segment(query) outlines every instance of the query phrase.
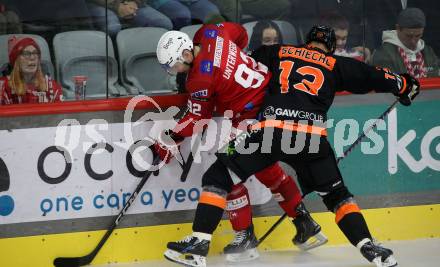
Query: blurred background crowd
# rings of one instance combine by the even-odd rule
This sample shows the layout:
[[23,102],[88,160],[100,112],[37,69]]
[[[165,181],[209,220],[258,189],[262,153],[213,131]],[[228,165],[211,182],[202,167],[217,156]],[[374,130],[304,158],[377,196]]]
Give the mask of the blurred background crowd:
[[418,78],[435,77],[440,76],[438,56],[440,52],[440,1],[434,0],[220,0],[11,0],[0,0],[0,104],[35,103],[87,99],[94,99],[144,94],[156,94],[175,93],[184,89],[178,78],[167,75],[157,62],[155,52],[158,39],[167,30],[181,30],[192,36],[202,24],[217,23],[231,21],[243,24],[249,35],[248,52],[261,46],[279,43],[302,44],[309,29],[317,23],[334,27],[337,39],[336,55],[351,57],[369,64],[386,67],[397,73],[407,72]]

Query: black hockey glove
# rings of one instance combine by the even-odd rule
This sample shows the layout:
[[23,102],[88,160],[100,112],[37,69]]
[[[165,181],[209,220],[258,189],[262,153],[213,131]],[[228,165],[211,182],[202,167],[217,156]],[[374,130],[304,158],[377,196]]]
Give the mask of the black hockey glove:
[[413,100],[420,92],[420,85],[419,81],[407,73],[403,73],[405,74],[400,74],[402,78],[403,78],[407,81],[401,86],[404,86],[399,92],[397,95],[400,103],[403,105],[407,106],[411,105],[411,104]]

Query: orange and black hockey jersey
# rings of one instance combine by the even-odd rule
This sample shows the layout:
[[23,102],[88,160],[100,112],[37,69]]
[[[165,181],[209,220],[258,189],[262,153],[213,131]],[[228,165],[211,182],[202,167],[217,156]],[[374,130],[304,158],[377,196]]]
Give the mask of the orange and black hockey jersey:
[[405,82],[404,78],[385,69],[374,67],[353,59],[326,54],[321,51],[305,47],[299,47],[288,45],[275,45],[271,46],[263,46],[253,52],[252,57],[267,66],[273,74],[268,86],[269,92],[265,99],[261,115],[279,120],[303,121],[307,120],[309,124],[322,123],[326,121],[326,114],[332,103],[336,92],[345,90],[357,94],[363,94],[373,90],[380,92],[390,92],[396,94],[403,88]]

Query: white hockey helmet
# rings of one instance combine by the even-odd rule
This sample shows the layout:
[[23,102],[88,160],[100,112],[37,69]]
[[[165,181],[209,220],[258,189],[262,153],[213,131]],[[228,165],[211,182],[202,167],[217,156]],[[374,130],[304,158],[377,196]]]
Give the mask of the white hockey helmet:
[[193,47],[193,43],[189,36],[185,33],[178,31],[168,31],[162,35],[158,43],[156,52],[158,60],[162,67],[167,70],[171,74],[175,74],[175,71],[172,70],[172,68],[177,62],[184,63],[183,56],[183,51],[186,49],[192,51]]

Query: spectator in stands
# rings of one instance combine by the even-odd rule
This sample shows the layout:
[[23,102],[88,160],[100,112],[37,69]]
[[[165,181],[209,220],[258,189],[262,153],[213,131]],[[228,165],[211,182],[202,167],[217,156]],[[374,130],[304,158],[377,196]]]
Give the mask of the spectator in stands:
[[0,1],[0,34],[22,33],[22,25],[18,16],[14,11],[8,10],[6,6]]
[[39,45],[30,37],[20,38],[13,36],[8,41],[9,62],[12,67],[12,72],[8,75],[0,78],[0,104],[42,103],[47,102],[53,102],[62,101],[62,89],[60,85],[42,72],[41,65],[41,51]]
[[271,0],[237,0],[240,2],[242,14],[249,15],[259,19],[286,20],[290,15],[290,11],[291,5],[290,0],[279,0],[275,1]]
[[350,27],[349,21],[342,15],[341,15],[336,12],[330,12],[326,14],[321,16],[320,20],[319,25],[325,25],[330,27],[334,29],[336,37],[336,49],[334,53],[336,55],[347,57],[354,58],[361,61],[368,62],[370,61],[371,52],[368,48],[361,46],[351,47],[347,47],[347,41],[349,37],[349,33]]
[[153,7],[166,15],[171,19],[173,23],[174,29],[178,30],[183,27],[192,24],[192,21],[195,24],[201,24],[199,23],[209,24],[218,23],[226,20],[220,15],[220,11],[215,4],[208,0],[149,0],[149,2]]
[[432,0],[407,0],[407,5],[404,7],[416,7],[421,9],[424,13],[426,17],[426,25],[429,25],[424,29],[423,38],[424,41],[430,44],[436,54],[440,56],[440,21],[438,17],[440,9],[440,1]]
[[82,30],[92,30],[94,28],[91,22],[90,14],[86,4],[86,0],[19,0],[0,0],[5,3],[7,7],[19,14],[20,19],[23,23],[23,32],[35,34],[42,36],[47,40],[51,40],[56,33],[65,31]]
[[384,31],[382,37],[383,41],[383,45],[374,52],[372,62],[375,65],[386,67],[395,72],[400,73],[408,72],[413,76],[417,78],[440,76],[438,58],[431,47],[425,44],[425,42],[421,39],[426,25],[426,21],[424,13],[419,8],[407,8],[400,13],[397,19],[396,30]]
[[109,35],[114,36],[120,31],[122,27],[121,23],[126,23],[138,27],[144,27],[148,26],[155,27],[161,27],[169,30],[173,28],[173,25],[170,19],[165,15],[151,7],[141,0],[131,0],[127,1],[115,0],[87,0],[90,13],[100,30],[105,31],[106,24],[105,23],[105,11],[106,3],[107,1],[108,13],[108,27]]
[[233,22],[240,23],[239,15],[239,8],[240,6],[237,0],[210,0],[213,4],[217,6],[220,11],[220,13],[225,20],[228,21]]
[[291,0],[275,0],[277,1],[269,0],[209,0],[212,2],[220,9],[221,13],[227,20],[239,23],[243,23],[250,20],[261,19],[284,20],[288,20],[291,14]]
[[344,16],[349,21],[350,27],[350,36],[348,42],[350,47],[362,45],[367,47],[374,48],[381,45],[381,40],[380,36],[383,30],[389,29],[393,27],[397,17],[402,8],[402,3],[408,0],[399,1],[397,0],[370,0],[366,1],[344,0],[291,0],[291,15],[289,20],[297,29],[304,39],[309,28],[318,23],[321,16],[330,12],[336,12]]
[[270,20],[262,20],[257,22],[253,28],[252,34],[249,42],[248,51],[254,51],[262,45],[272,45],[276,44],[283,43],[282,35],[280,29],[276,23]]

